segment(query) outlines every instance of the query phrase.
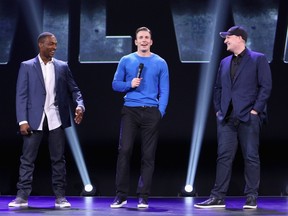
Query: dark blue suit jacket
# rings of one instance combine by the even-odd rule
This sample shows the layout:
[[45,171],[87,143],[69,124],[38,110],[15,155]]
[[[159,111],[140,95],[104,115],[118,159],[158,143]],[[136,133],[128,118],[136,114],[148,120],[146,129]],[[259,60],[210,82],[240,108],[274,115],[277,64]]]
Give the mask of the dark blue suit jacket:
[[272,78],[269,63],[264,55],[247,49],[246,53],[243,57],[237,70],[233,82],[231,81],[230,74],[230,66],[233,55],[228,56],[221,61],[216,79],[214,90],[214,106],[215,112],[219,112],[217,116],[220,121],[224,119],[227,113],[230,102],[232,99],[234,112],[237,118],[246,123],[250,118],[250,112],[253,108],[258,113],[262,121],[266,119],[266,109],[267,101],[270,95],[272,87]]
[[[46,94],[45,86],[41,66],[37,55],[36,57],[30,60],[22,62],[20,66],[17,82],[16,93],[16,110],[17,122],[26,121],[29,123],[31,130],[35,130],[39,127],[42,116],[44,109],[45,100]],[[77,107],[77,105],[84,107],[84,104],[81,93],[77,85],[74,80],[71,72],[67,63],[63,61],[58,60],[54,58],[55,74],[55,82],[56,92],[55,105],[58,105],[63,129],[64,128],[71,126],[70,113],[69,108],[71,104],[71,98]]]

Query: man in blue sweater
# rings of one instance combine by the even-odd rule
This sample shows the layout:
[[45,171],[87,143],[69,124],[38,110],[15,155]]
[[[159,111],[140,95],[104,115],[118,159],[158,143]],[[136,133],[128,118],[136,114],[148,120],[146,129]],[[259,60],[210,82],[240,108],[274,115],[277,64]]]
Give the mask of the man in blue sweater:
[[111,205],[111,208],[119,208],[126,204],[129,188],[130,168],[130,160],[136,135],[140,130],[141,142],[141,171],[137,189],[137,194],[139,199],[138,208],[148,208],[148,197],[150,193],[152,178],[154,170],[155,154],[158,141],[158,134],[160,121],[164,115],[168,103],[169,93],[169,71],[166,61],[158,55],[150,51],[151,45],[153,44],[151,32],[147,27],[141,27],[136,30],[135,44],[137,47],[137,51],[122,57],[119,63],[113,79],[112,86],[114,91],[125,92],[124,103],[121,113],[121,122],[116,175],[116,195],[115,199]]

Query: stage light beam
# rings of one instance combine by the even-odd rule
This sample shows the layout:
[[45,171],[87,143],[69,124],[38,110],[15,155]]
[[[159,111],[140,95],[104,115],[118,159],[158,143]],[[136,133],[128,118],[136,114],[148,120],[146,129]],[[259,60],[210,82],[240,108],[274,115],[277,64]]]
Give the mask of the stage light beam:
[[[70,145],[71,150],[73,154],[79,172],[84,186],[84,189],[85,191],[90,192],[97,189],[94,189],[96,188],[92,186],[91,181],[89,177],[86,165],[82,154],[82,150],[81,150],[79,141],[76,133],[75,128],[74,121],[71,126],[71,127],[65,129],[66,136],[68,141]],[[90,191],[87,191],[88,190],[92,190]]]
[[205,31],[208,33],[205,35],[207,36],[206,41],[210,42],[209,52],[211,55],[209,58],[209,64],[202,64],[200,74],[196,104],[195,116],[193,126],[190,154],[188,169],[187,171],[186,186],[189,185],[195,193],[195,189],[194,184],[197,167],[206,124],[208,112],[209,107],[212,96],[213,87],[214,85],[215,73],[217,70],[216,59],[220,54],[220,44],[215,42],[215,37],[218,36],[219,31],[218,30],[219,28],[223,29],[225,21],[227,14],[229,2],[228,3],[224,0],[220,0],[216,2],[210,0],[210,8],[215,8],[215,21],[211,30],[211,27]]

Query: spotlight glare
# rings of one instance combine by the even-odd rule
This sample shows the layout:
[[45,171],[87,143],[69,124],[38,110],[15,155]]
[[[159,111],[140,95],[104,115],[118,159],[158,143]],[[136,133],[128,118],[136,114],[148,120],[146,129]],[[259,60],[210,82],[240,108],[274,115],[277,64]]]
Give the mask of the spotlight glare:
[[96,187],[94,185],[90,184],[86,184],[83,188],[81,194],[80,192],[80,196],[95,196],[96,192]]
[[[223,10],[229,7],[228,1],[224,4],[220,4],[220,2],[214,1],[210,1],[213,9],[213,13],[217,22],[213,23],[213,27],[212,34],[207,34],[207,41],[211,41],[209,49],[209,53],[211,53],[209,60],[210,63],[206,65],[201,65],[201,68],[199,80],[198,92],[196,104],[195,117],[193,125],[193,129],[192,133],[190,155],[187,173],[186,181],[186,185],[194,185],[195,177],[201,148],[205,130],[208,113],[213,90],[213,85],[215,77],[215,72],[217,69],[218,58],[220,55],[221,48],[220,47],[220,43],[215,43],[216,35],[219,40],[217,33],[220,27],[222,28],[225,23],[225,19],[228,15],[222,11],[226,12],[228,10]],[[207,31],[211,32],[210,27]],[[214,6],[213,7],[212,3],[217,5]]]
[[186,185],[185,187],[185,191],[189,193],[193,191],[193,189],[192,185]]
[[[89,176],[85,162],[85,160],[84,160],[81,148],[78,138],[75,128],[75,124],[73,121],[71,127],[66,128],[65,131],[67,139],[70,145],[71,150],[73,154],[79,172],[84,186],[84,188],[82,188],[82,192],[91,193],[95,193],[96,189],[96,187],[93,187],[91,182]],[[71,119],[73,119],[72,114],[72,113],[70,110]],[[88,189],[89,191],[86,190],[86,186]]]
[[87,192],[91,192],[93,190],[93,186],[91,184],[87,184],[86,186],[85,184],[85,191]]

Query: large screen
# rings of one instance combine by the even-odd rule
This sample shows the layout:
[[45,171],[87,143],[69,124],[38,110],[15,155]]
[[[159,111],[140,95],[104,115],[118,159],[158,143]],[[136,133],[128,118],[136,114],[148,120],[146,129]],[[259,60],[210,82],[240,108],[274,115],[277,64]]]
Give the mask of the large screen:
[[[79,63],[105,63],[118,62],[122,56],[131,52],[133,47],[133,33],[128,31],[126,35],[107,35],[107,0],[83,0],[80,4],[79,26],[78,31],[74,31],[75,26],[69,24],[70,14],[69,8],[74,1],[62,0],[46,0],[40,1],[28,0],[24,1],[8,0],[0,0],[0,64],[8,63],[9,59],[17,22],[19,10],[23,13],[28,13],[25,17],[29,23],[28,33],[36,39],[38,34],[43,31],[49,31],[55,34],[58,40],[58,49],[56,53],[56,57],[68,61],[68,54],[69,46],[79,46]],[[194,63],[209,62],[210,60],[214,39],[210,35],[216,35],[220,32],[215,31],[215,26],[222,22],[221,16],[223,13],[222,3],[230,1],[188,0],[170,1],[171,14],[173,21],[173,25],[178,51],[179,60],[183,63]],[[229,9],[233,16],[233,21],[235,25],[242,25],[247,29],[249,37],[247,43],[247,47],[265,54],[270,62],[273,60],[273,52],[278,16],[279,0],[235,0]],[[79,34],[79,41],[75,44],[69,44],[69,34],[75,33]],[[285,53],[283,53],[283,61],[287,62],[288,58],[287,43],[288,39],[286,39]],[[110,30],[114,26],[109,26]],[[222,29],[223,32],[228,29]]]

